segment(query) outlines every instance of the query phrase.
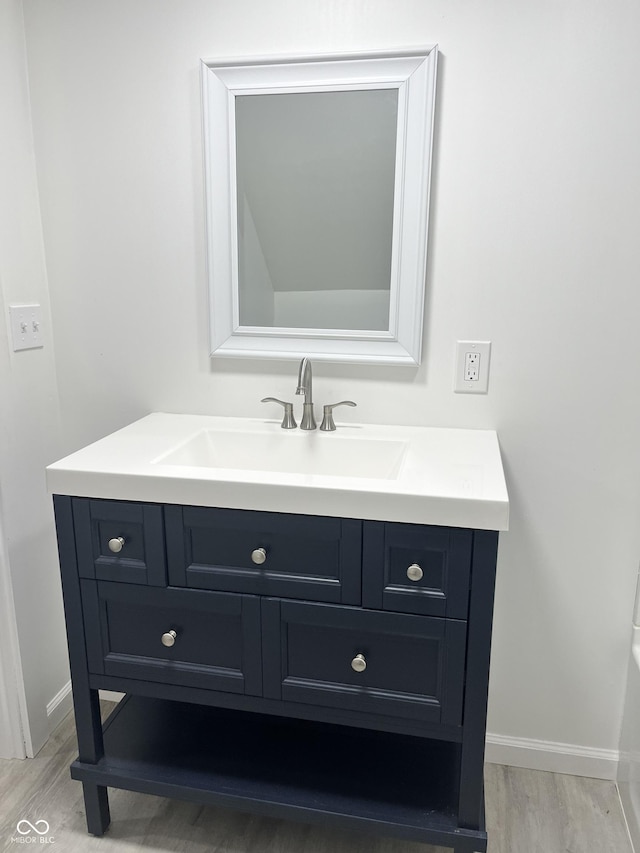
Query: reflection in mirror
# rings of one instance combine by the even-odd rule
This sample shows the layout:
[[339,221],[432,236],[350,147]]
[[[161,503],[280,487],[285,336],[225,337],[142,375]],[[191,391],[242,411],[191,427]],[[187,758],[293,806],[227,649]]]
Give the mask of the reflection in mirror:
[[398,103],[398,89],[385,88],[372,90],[245,95],[235,99],[239,318],[241,326],[388,330]]

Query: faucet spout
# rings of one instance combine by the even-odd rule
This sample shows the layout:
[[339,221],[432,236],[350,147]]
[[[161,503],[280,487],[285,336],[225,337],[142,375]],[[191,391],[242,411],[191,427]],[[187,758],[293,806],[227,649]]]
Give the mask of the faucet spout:
[[296,390],[296,395],[305,394],[305,403],[312,403],[312,370],[311,363],[308,357],[304,357],[300,363],[298,375],[298,386]]
[[303,415],[300,428],[306,430],[311,430],[316,429],[317,424],[314,416],[312,394],[312,368],[310,358],[304,357],[300,363],[298,375],[298,384],[296,390],[297,395],[304,394]]

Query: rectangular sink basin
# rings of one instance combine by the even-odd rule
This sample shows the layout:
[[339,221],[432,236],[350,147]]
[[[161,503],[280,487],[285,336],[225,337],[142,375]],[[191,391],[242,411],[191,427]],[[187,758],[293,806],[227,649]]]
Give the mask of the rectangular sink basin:
[[289,431],[265,432],[210,430],[204,429],[176,448],[154,460],[154,464],[241,470],[277,472],[306,475],[379,479],[394,479],[398,476],[407,445],[405,441],[342,437],[332,433]]
[[55,494],[146,503],[212,507],[497,530],[508,528],[508,498],[497,437],[494,431],[348,423],[334,432],[283,430],[278,419],[153,413],[47,467],[48,489]]

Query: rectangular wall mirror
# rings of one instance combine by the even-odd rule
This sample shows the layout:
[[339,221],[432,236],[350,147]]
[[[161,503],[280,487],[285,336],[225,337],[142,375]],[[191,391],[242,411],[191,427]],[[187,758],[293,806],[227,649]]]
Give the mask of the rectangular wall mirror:
[[338,361],[417,365],[420,361],[427,248],[427,228],[437,49],[433,47],[405,53],[202,62],[211,344],[212,356],[294,358],[305,356]]

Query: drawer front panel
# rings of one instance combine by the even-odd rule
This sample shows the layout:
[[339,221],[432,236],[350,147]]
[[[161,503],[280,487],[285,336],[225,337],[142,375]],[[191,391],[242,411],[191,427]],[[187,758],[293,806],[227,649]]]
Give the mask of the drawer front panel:
[[[355,520],[261,512],[195,507],[165,506],[165,516],[170,584],[176,586],[242,592],[354,604],[360,604],[361,544],[361,522]],[[251,555],[263,548],[264,563],[256,563]]]
[[264,661],[264,695],[273,698],[453,725],[460,725],[464,674],[466,625],[463,621],[361,610],[354,608],[267,599],[263,603]]
[[466,620],[468,609],[468,598],[472,545],[472,532],[467,530],[397,523],[367,522],[363,531],[363,603],[365,607],[426,615],[442,616]]
[[[82,581],[82,596],[87,634],[87,646],[90,672],[255,695],[262,693],[260,622],[260,606],[257,597],[222,593],[126,586],[118,584]],[[163,644],[163,635],[170,643],[172,630],[175,635],[173,645]]]
[[[160,505],[76,498],[72,501],[79,572],[81,577],[137,584],[166,586],[166,571],[162,509]],[[108,542],[121,540],[121,550],[114,552]]]

